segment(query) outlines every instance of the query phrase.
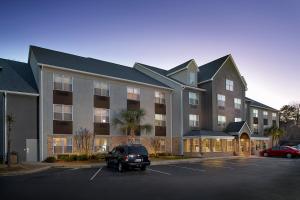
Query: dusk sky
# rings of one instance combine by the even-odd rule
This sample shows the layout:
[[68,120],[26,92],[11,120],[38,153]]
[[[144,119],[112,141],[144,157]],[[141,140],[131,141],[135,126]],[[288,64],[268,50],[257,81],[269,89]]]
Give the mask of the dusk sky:
[[225,55],[231,53],[241,73],[246,79],[248,86],[247,96],[278,109],[283,105],[295,101],[300,101],[300,0],[293,0],[225,1],[219,0],[199,1],[186,0],[178,1],[172,0],[148,1],[144,0],[94,1],[41,1],[27,1],[1,0],[0,11],[0,57],[10,59],[27,62],[29,44],[34,45],[125,65],[132,66],[135,62],[139,62],[167,69],[173,67],[193,58],[201,65]]

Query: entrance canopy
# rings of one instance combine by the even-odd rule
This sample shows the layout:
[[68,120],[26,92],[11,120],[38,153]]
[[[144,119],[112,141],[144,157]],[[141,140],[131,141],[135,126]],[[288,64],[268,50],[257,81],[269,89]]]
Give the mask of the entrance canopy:
[[183,137],[186,138],[195,138],[212,139],[234,139],[234,136],[228,134],[224,132],[217,131],[203,130],[191,130],[191,131],[184,135]]
[[252,132],[247,123],[248,122],[242,121],[240,122],[233,122],[228,125],[225,131],[227,133],[231,135],[241,137],[242,134],[248,134],[249,138],[250,138],[250,137],[252,133]]

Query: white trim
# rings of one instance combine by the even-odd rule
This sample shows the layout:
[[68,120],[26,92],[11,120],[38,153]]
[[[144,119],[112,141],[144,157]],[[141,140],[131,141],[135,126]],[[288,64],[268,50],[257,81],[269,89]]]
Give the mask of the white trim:
[[257,137],[253,136],[255,137],[250,137],[251,141],[252,139],[255,140],[270,140],[270,138],[268,137]]
[[7,158],[7,92],[4,92],[4,153],[3,157],[4,155],[4,160],[8,159]]
[[78,70],[71,69],[62,67],[55,66],[41,63],[38,63],[38,65],[41,65],[45,67],[56,69],[68,71],[73,72],[79,73],[87,75],[92,75],[92,76],[108,78],[110,79],[123,81],[130,82],[138,84],[150,86],[154,87],[161,88],[169,90],[173,90],[172,88],[162,87],[164,86],[159,86],[151,84],[135,81],[130,80],[121,78],[111,77],[113,76],[102,75],[90,72],[86,72]]
[[206,92],[205,91],[207,90],[205,89],[199,88],[191,86],[185,85],[183,85],[182,88],[185,89],[186,88],[195,90],[200,91]]
[[252,131],[249,127],[247,123],[248,122],[244,122],[243,126],[241,128],[238,133],[239,133],[240,136],[241,132],[241,131],[245,125],[245,123],[250,133],[249,138],[251,136],[252,132]]
[[200,84],[201,84],[212,81],[212,79],[210,79],[200,82],[197,83]]
[[233,139],[236,137],[232,136],[211,136],[207,135],[207,136],[205,135],[201,135],[203,136],[184,136],[184,139],[196,138],[205,139]]
[[170,76],[177,73],[186,69],[188,69],[190,64],[193,63],[195,64],[197,68],[197,73],[199,70],[199,69],[194,59],[191,59],[189,63],[183,68],[179,69],[176,71],[170,73],[165,76]]
[[22,92],[12,91],[4,90],[0,90],[0,92],[10,94],[24,95],[33,96],[39,96],[39,94],[31,93]]

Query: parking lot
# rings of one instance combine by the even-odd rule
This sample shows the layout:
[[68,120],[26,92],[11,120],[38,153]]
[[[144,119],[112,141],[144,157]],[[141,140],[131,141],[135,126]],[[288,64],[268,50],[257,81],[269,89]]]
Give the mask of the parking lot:
[[113,169],[109,169],[105,167],[97,168],[79,169],[73,168],[67,169],[57,168],[34,174],[21,176],[9,177],[0,177],[1,199],[51,199],[60,198],[73,199],[115,199],[119,198],[126,199],[214,199],[258,199],[275,200],[279,199],[290,200],[300,200],[300,159],[268,158],[237,158],[235,159],[220,159],[208,160],[194,163],[162,165],[150,166],[145,172],[137,170],[120,173]]

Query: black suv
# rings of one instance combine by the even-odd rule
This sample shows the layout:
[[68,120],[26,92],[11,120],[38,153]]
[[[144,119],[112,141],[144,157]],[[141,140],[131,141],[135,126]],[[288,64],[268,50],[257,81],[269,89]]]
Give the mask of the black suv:
[[107,165],[107,167],[117,167],[118,171],[121,172],[126,168],[139,168],[144,171],[145,169],[146,171],[146,167],[150,165],[150,162],[148,158],[148,153],[145,147],[141,145],[132,144],[130,145],[121,145],[116,147],[110,152],[108,154],[105,158]]

